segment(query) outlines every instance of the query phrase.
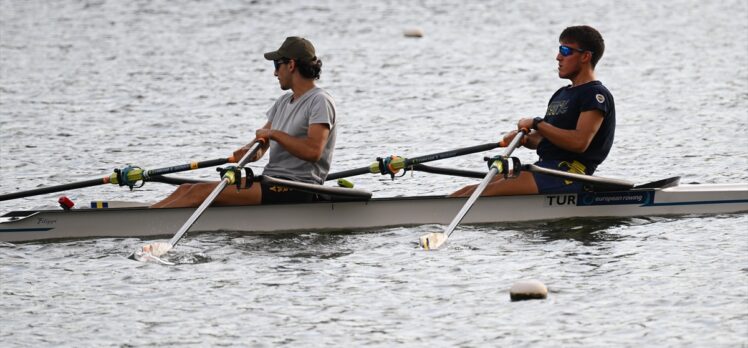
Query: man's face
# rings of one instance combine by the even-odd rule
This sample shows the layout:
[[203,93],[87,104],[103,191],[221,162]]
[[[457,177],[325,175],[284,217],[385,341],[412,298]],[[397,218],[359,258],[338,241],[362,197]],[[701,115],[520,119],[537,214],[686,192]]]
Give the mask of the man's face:
[[560,78],[571,79],[578,75],[582,65],[582,59],[586,54],[590,54],[590,52],[581,50],[578,44],[569,42],[560,42],[560,47],[556,59],[558,62],[558,73]]
[[294,66],[295,62],[293,60],[285,59],[282,59],[274,61],[274,65],[275,69],[274,74],[278,79],[280,86],[281,90],[287,90],[291,88],[291,71]]

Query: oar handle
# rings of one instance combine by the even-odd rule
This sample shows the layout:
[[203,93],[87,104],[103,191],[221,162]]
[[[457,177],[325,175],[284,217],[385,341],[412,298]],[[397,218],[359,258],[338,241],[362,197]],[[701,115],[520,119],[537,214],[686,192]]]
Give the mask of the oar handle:
[[521,144],[524,138],[528,133],[529,135],[529,130],[524,128],[520,130],[519,130],[518,134],[515,136],[506,148],[504,153],[503,156],[505,158],[510,156],[517,146]]

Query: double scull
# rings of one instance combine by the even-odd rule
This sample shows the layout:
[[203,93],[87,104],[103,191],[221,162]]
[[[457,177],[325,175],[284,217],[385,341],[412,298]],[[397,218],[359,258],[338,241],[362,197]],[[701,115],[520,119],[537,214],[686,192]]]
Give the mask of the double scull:
[[[677,180],[665,180],[661,185],[644,185],[625,190],[571,194],[544,194],[479,198],[461,224],[479,224],[573,218],[653,216],[733,213],[748,212],[748,183],[730,184],[677,184]],[[447,224],[466,202],[466,198],[453,198],[442,196],[421,196],[392,198],[354,199],[350,198],[337,202],[325,202],[256,206],[209,207],[193,226],[189,233],[206,233],[220,231],[233,231],[247,233],[279,233],[321,231],[362,230],[398,226],[407,226],[431,224]],[[118,237],[156,238],[168,235],[183,225],[195,208],[152,209],[146,203],[118,204],[113,202],[108,205],[98,203],[92,208],[85,208],[13,211],[0,216],[0,241],[13,242],[79,238]]]

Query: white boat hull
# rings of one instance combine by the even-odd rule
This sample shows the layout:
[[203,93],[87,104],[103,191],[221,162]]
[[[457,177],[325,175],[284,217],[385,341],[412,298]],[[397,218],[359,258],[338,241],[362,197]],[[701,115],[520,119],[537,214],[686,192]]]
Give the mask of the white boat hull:
[[[583,217],[616,217],[748,212],[748,184],[727,184],[723,185],[682,185],[670,188],[598,193],[514,196],[508,197],[481,197],[463,220],[461,224],[481,224]],[[466,202],[465,198],[426,197],[387,198],[356,202],[293,204],[281,205],[216,207],[208,208],[188,233],[216,231],[234,231],[250,233],[264,233],[310,231],[356,230],[382,227],[448,223]],[[149,237],[173,235],[195,209],[150,209],[143,207],[124,208],[22,211],[8,213],[0,218],[0,241],[15,242],[69,238],[117,237]]]

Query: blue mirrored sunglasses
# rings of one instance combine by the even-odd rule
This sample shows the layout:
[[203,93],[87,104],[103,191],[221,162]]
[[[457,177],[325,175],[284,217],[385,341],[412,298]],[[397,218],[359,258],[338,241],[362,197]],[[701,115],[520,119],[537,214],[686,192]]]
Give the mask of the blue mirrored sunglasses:
[[587,51],[579,48],[573,48],[568,46],[562,45],[560,46],[559,47],[559,52],[562,56],[566,57],[571,55],[576,51],[582,53],[586,52]]

